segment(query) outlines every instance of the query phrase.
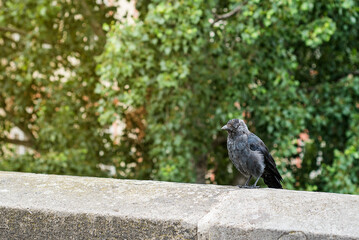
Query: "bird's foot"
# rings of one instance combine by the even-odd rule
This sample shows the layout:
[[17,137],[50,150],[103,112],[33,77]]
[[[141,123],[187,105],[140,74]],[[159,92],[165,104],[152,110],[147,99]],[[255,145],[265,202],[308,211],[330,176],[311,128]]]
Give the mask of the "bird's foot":
[[252,185],[248,186],[250,185],[238,185],[239,188],[254,189],[260,188],[260,186]]

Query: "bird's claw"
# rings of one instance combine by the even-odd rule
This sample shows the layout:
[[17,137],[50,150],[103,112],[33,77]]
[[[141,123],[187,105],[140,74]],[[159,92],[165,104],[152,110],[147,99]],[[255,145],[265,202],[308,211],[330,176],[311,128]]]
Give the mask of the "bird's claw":
[[239,188],[254,189],[260,188],[260,186],[252,185],[251,186],[247,185],[238,185]]

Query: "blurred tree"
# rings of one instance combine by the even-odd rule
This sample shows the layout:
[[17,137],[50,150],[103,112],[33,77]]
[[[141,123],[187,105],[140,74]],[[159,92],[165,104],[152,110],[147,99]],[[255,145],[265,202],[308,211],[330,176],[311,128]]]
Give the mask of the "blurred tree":
[[[106,40],[102,25],[113,20],[114,9],[105,5],[102,1],[94,1],[82,0],[78,1],[28,0],[0,0],[0,138],[1,150],[10,150],[8,143],[28,146],[34,151],[23,156],[19,156],[11,154],[0,160],[0,170],[11,170],[84,175],[98,175],[102,174],[96,166],[101,162],[107,163],[110,159],[112,142],[99,124],[96,105],[100,96],[93,92],[99,77],[95,74],[96,63],[93,58],[101,53]],[[26,140],[9,139],[9,130],[15,126],[21,129],[26,134]]]
[[[353,0],[331,1],[297,0],[261,1],[257,0],[241,1],[196,0],[192,1],[177,0],[173,1],[139,0],[137,5],[141,15],[134,25],[115,24],[111,26],[104,52],[97,60],[102,83],[97,85],[96,92],[104,97],[100,102],[100,119],[103,124],[110,124],[117,115],[134,124],[127,124],[121,140],[120,162],[133,166],[132,176],[174,181],[199,182],[209,181],[224,184],[230,183],[234,172],[228,159],[225,147],[225,133],[220,133],[220,128],[228,119],[240,117],[246,120],[251,130],[261,137],[273,151],[285,180],[284,186],[292,189],[321,190],[348,193],[359,193],[359,156],[358,139],[359,85],[358,58],[359,3]],[[309,137],[304,146],[298,146],[299,134],[308,133]]]

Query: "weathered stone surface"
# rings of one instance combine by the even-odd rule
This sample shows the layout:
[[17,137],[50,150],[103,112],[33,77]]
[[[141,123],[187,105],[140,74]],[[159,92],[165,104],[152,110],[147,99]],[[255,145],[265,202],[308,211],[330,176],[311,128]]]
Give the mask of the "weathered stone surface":
[[0,172],[0,226],[0,239],[28,238],[34,236],[45,239],[50,237],[61,239],[73,236],[73,239],[86,239],[90,238],[107,239],[115,238],[128,239],[170,239],[174,237],[185,239],[194,239],[197,233],[197,224],[200,218],[207,214],[213,205],[217,203],[221,194],[236,189],[231,187],[219,187],[215,186],[164,182],[108,179],[104,178],[96,178],[65,176]]
[[266,189],[249,190],[226,186],[204,185],[147,181],[125,180],[33,174],[6,172],[0,172],[0,239],[283,239],[359,239],[359,196]]
[[336,194],[297,191],[266,189],[242,189],[239,191],[232,191],[199,222],[199,239],[313,239],[355,239],[359,238],[359,196]]

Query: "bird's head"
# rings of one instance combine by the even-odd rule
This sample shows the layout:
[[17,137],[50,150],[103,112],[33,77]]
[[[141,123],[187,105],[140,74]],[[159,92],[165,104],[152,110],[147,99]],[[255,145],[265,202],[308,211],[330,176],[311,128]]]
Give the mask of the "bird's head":
[[231,119],[233,120],[229,120],[226,125],[225,125],[220,129],[225,130],[230,134],[236,134],[240,135],[244,134],[248,134],[250,133],[248,129],[248,128],[243,120],[239,119]]

